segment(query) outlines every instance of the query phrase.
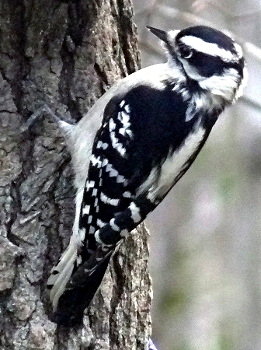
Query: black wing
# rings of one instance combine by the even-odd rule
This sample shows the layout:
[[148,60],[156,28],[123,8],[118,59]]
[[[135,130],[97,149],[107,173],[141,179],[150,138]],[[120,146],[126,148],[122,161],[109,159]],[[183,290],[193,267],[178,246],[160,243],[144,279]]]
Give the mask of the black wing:
[[[56,315],[61,322],[66,319],[72,322],[77,318],[82,317],[83,310],[88,306],[101,282],[109,261],[110,257],[118,243],[152,211],[162,198],[149,199],[147,190],[141,191],[142,185],[149,179],[152,172],[155,174],[159,173],[162,165],[169,154],[170,150],[173,152],[181,146],[196,122],[196,118],[186,121],[186,114],[187,106],[181,96],[172,91],[172,86],[166,85],[165,89],[159,90],[142,86],[133,89],[122,98],[112,99],[105,109],[102,125],[97,134],[94,142],[87,180],[84,191],[79,223],[79,233],[82,238],[82,245],[78,254],[81,258],[76,261],[72,276],[59,300]],[[156,175],[152,181],[157,181]]]

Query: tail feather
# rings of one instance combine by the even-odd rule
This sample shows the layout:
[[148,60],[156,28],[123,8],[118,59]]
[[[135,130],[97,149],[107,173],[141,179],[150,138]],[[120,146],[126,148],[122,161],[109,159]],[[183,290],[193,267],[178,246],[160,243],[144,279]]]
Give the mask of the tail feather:
[[53,321],[61,325],[68,326],[74,326],[82,322],[84,310],[88,307],[94,296],[98,290],[108,266],[110,260],[111,252],[98,264],[94,271],[87,274],[85,270],[86,268],[85,264],[79,267],[77,271],[68,284],[66,288],[58,300],[56,311],[54,313],[53,317]]
[[53,309],[55,310],[57,306],[58,301],[72,275],[73,269],[74,269],[77,257],[77,245],[71,242],[67,248],[62,255],[59,262],[51,271],[50,277],[47,282],[47,287],[50,291],[50,298],[52,302]]
[[80,323],[83,317],[83,312],[89,305],[101,283],[110,260],[110,258],[116,247],[114,247],[109,250],[104,250],[100,247],[97,247],[95,251],[88,251],[88,257],[85,257],[86,261],[82,261],[83,257],[79,249],[79,244],[72,238],[67,248],[62,255],[58,263],[51,271],[50,277],[47,282],[47,287],[50,292],[49,296],[52,304],[54,314],[53,317],[53,321],[62,325],[72,326]]
[[72,274],[74,267],[75,261],[74,257],[71,257],[71,259],[59,275],[59,277],[56,281],[55,285],[53,287],[50,291],[50,298],[52,301],[52,305],[54,310],[56,310],[59,299],[65,289],[66,286]]

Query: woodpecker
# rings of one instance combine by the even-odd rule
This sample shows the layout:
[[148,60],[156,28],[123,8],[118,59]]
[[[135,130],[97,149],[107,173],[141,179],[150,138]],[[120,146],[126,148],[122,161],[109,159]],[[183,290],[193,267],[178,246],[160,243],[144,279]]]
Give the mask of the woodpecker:
[[[246,74],[242,49],[232,38],[218,30],[204,26],[195,26],[180,30],[165,31],[148,26],[150,31],[160,39],[165,48],[167,62],[142,69],[122,79],[109,89],[74,127],[69,127],[63,122],[59,122],[61,127],[67,130],[75,173],[75,185],[77,189],[75,222],[70,243],[53,269],[47,283],[54,313],[54,319],[57,323],[71,325],[78,323],[82,319],[84,310],[88,307],[101,283],[111,257],[120,244],[146,217],[164,198],[171,189],[190,167],[202,148],[221,112],[237,100],[241,94]],[[94,134],[88,136],[91,124],[96,125],[101,122]]]

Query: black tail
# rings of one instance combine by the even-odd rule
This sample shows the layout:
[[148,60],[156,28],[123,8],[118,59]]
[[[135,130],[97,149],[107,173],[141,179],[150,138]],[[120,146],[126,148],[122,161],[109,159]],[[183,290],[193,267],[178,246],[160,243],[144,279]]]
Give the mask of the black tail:
[[70,283],[69,289],[66,289],[59,299],[57,310],[53,313],[52,321],[58,324],[65,326],[75,326],[81,324],[82,322],[84,310],[88,307],[91,302],[101,283],[108,266],[110,260],[111,254],[108,255],[97,267],[94,272],[90,275],[86,275],[84,272],[84,264],[82,265],[77,274]]

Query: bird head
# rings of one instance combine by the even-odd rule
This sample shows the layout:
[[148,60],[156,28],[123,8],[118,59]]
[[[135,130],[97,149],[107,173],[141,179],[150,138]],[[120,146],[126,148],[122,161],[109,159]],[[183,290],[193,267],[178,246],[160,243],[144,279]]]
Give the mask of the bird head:
[[147,28],[164,43],[168,58],[168,63],[171,67],[180,68],[180,74],[184,74],[189,79],[197,82],[202,89],[220,97],[228,102],[232,102],[238,98],[242,93],[243,82],[246,76],[245,63],[241,47],[229,36],[220,31],[210,27],[204,26],[195,26],[180,30],[172,30],[167,32],[151,27]]

